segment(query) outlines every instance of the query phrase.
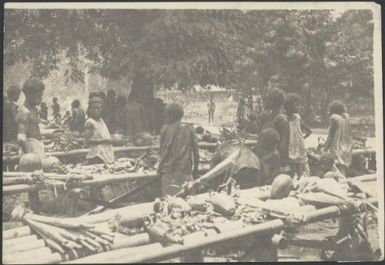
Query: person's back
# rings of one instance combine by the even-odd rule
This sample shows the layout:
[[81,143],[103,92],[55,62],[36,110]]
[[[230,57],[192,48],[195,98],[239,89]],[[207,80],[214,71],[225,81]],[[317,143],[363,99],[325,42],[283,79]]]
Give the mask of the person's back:
[[329,149],[331,153],[336,155],[337,162],[342,165],[350,166],[352,155],[352,138],[351,127],[349,119],[349,115],[346,113],[341,114],[343,115],[334,114],[329,118],[336,123],[336,130],[334,136],[331,141]]
[[197,139],[194,128],[190,125],[181,122],[184,113],[182,107],[177,104],[171,104],[166,107],[166,116],[167,124],[162,127],[160,141],[160,159],[158,169],[158,173],[161,177],[162,181],[162,195],[166,194],[173,195],[180,191],[181,187],[185,182],[193,180],[193,176],[196,176],[198,172],[199,156],[199,149]]
[[164,125],[161,130],[161,140],[160,153],[162,154],[161,159],[159,165],[159,172],[163,174],[179,173],[182,174],[192,174],[192,167],[193,163],[192,158],[192,147],[193,142],[196,137],[195,132],[192,126],[188,124],[180,122],[176,122],[176,123]]

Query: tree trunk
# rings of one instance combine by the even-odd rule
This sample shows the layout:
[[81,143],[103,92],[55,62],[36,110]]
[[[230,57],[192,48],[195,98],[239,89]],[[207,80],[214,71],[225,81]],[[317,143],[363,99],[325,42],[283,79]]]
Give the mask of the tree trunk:
[[141,73],[136,73],[133,79],[132,90],[131,88],[130,98],[139,102],[143,104],[144,108],[146,124],[146,128],[149,132],[153,132],[154,128],[154,105],[155,101],[154,94],[154,85],[151,79],[150,79]]

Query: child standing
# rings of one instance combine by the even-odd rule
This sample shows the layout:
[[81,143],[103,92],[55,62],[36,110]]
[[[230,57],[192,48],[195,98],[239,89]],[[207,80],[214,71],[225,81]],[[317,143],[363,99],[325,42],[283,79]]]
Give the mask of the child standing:
[[329,106],[330,124],[328,136],[325,145],[325,152],[329,152],[334,156],[336,161],[336,165],[342,173],[346,176],[346,169],[350,166],[352,158],[352,138],[351,127],[350,123],[349,116],[346,112],[346,108],[344,104],[340,101],[336,100],[336,101],[331,102]]
[[112,144],[112,140],[108,129],[106,125],[101,117],[103,108],[103,102],[101,98],[97,97],[94,97],[89,100],[88,114],[88,118],[85,125],[85,133],[84,131],[86,145],[89,144],[89,152],[86,157],[89,164],[106,163],[110,163],[114,162],[114,154]]
[[310,128],[307,127],[302,121],[301,117],[299,113],[299,106],[300,98],[295,94],[288,94],[284,106],[288,117],[289,129],[289,163],[291,170],[291,174],[293,178],[296,174],[299,179],[305,174],[309,175],[309,170],[307,157],[305,145],[305,139],[312,133]]

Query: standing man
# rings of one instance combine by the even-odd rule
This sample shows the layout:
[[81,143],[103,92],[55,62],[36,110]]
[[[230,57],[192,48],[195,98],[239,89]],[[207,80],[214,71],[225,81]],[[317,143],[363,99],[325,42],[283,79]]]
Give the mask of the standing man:
[[191,125],[181,122],[184,112],[182,106],[175,104],[166,105],[166,125],[163,126],[161,130],[160,145],[160,160],[158,169],[158,173],[162,179],[162,195],[173,195],[180,191],[183,184],[188,181],[192,181],[194,176],[195,178],[198,173],[199,155],[199,151],[197,139],[194,128]]
[[61,120],[60,111],[60,104],[59,106],[57,97],[54,97],[53,99],[53,103],[52,107],[54,120]]
[[261,119],[262,123],[260,127],[261,130],[268,128],[274,128],[279,135],[279,143],[277,149],[280,155],[280,158],[282,173],[287,172],[290,170],[288,166],[289,148],[289,125],[287,117],[284,111],[285,93],[281,89],[275,88],[271,88],[267,96],[265,104],[265,109],[269,112],[263,113],[259,116],[265,118]]
[[336,163],[337,168],[346,176],[347,170],[351,163],[352,159],[352,145],[353,147],[351,127],[350,123],[349,116],[346,111],[346,106],[340,101],[336,100],[330,103],[329,108],[330,123],[328,135],[325,145],[325,152],[329,152],[335,157]]
[[214,122],[214,114],[216,105],[215,104],[213,100],[213,95],[211,95],[207,105],[208,109],[208,117],[209,115],[208,120],[210,124],[210,120],[212,122]]
[[22,90],[25,96],[25,101],[24,105],[20,106],[19,110],[16,116],[17,128],[17,140],[21,148],[24,153],[35,153],[41,155],[44,153],[44,146],[42,142],[40,142],[41,138],[40,129],[39,124],[40,120],[38,116],[37,107],[42,101],[43,92],[45,88],[44,84],[38,80],[31,79],[26,81],[23,85]]
[[[43,83],[39,80],[29,79],[23,85],[22,90],[25,96],[25,100],[24,105],[20,106],[19,110],[16,116],[17,130],[17,141],[20,146],[23,153],[33,153],[43,157],[44,153],[44,146],[41,140],[41,136],[39,124],[40,120],[38,116],[37,106],[42,102],[42,98],[45,87]],[[36,213],[39,213],[39,192],[29,192],[28,196],[31,209]]]
[[11,86],[8,90],[7,92],[7,96],[8,97],[4,96],[3,105],[3,141],[8,142],[15,141],[17,137],[17,132],[16,115],[19,107],[17,103],[18,100],[20,95],[21,89],[17,86]]

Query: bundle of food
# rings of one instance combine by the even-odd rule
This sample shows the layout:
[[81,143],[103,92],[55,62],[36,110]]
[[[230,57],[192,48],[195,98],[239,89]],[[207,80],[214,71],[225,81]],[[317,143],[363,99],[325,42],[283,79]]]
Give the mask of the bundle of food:
[[13,210],[13,218],[21,221],[29,226],[31,230],[44,240],[46,244],[53,252],[57,252],[63,255],[67,255],[72,259],[77,258],[95,253],[101,250],[109,250],[114,241],[114,234],[95,229],[93,225],[79,223],[69,220],[43,216],[33,214],[21,206]]
[[48,152],[63,152],[80,149],[84,148],[84,140],[76,137],[70,132],[57,131],[59,132],[53,132],[52,142],[49,144],[45,146],[45,151]]
[[196,196],[189,196],[185,199],[177,197],[166,196],[155,200],[154,205],[154,213],[148,216],[141,221],[134,224],[121,222],[119,216],[115,217],[110,223],[113,230],[125,234],[131,235],[142,232],[148,232],[152,240],[158,242],[165,244],[183,244],[183,236],[195,232],[213,228],[220,231],[220,226],[230,221],[238,221],[247,224],[264,222],[265,218],[264,213],[250,207],[236,203],[237,198],[235,194],[229,194],[224,191],[219,192],[214,192],[209,194],[208,198]]
[[129,157],[118,158],[115,162],[108,164],[82,165],[78,165],[66,166],[64,169],[70,171],[67,173],[86,174],[117,174],[122,173],[143,172],[149,170],[154,170],[157,168],[157,164],[159,160],[159,156],[153,151],[149,151],[137,158],[127,158]]

